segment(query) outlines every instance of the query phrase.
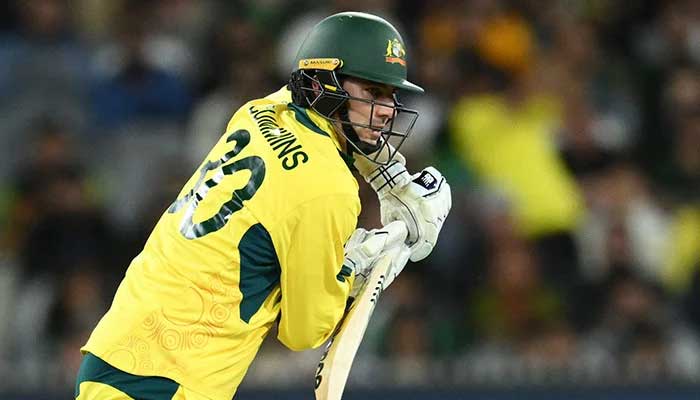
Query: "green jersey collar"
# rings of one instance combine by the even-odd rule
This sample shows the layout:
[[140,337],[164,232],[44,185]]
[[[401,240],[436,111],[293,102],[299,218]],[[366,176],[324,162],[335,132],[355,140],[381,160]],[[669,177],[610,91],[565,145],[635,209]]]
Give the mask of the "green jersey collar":
[[[348,154],[341,149],[340,145],[335,137],[331,123],[324,120],[320,122],[333,133],[330,133],[319,126],[311,117],[307,109],[292,103],[288,103],[288,106],[294,113],[296,120],[307,128],[314,132],[332,139],[336,145],[339,154],[347,166],[351,171],[356,171],[354,164],[354,159],[352,155]],[[320,120],[323,117],[319,117]]]

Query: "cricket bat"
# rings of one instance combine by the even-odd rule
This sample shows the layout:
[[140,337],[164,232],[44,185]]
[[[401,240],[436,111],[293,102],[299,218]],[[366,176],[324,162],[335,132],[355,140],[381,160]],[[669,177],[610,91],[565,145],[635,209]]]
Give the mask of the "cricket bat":
[[380,295],[384,289],[384,284],[392,265],[392,255],[388,254],[377,260],[364,288],[359,293],[334,332],[319,362],[315,377],[315,400],[340,400],[354,359]]

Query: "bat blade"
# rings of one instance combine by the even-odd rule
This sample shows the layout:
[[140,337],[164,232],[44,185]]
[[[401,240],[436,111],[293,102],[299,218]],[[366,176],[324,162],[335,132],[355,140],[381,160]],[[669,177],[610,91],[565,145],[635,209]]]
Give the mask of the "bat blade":
[[384,283],[391,267],[392,260],[389,254],[377,260],[364,287],[352,304],[332,336],[321,358],[316,372],[315,391],[315,400],[340,400],[354,359],[374,310],[378,299],[384,288]]

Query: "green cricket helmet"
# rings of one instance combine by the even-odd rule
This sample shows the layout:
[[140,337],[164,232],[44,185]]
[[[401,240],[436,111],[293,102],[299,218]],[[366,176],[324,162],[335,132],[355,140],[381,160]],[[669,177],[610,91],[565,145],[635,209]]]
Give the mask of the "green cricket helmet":
[[[418,117],[418,112],[404,107],[394,93],[393,104],[378,103],[373,99],[352,97],[341,87],[344,77],[352,77],[391,86],[396,89],[419,93],[423,93],[423,89],[407,80],[407,60],[404,42],[397,30],[384,19],[370,14],[355,12],[344,12],[327,17],[312,29],[300,47],[296,59],[296,69],[292,72],[289,84],[295,105],[312,109],[327,119],[341,124],[343,134],[351,145],[348,150],[358,152],[378,164],[388,164],[410,133]],[[348,115],[347,103],[350,99],[371,104],[371,112],[367,123],[350,122]],[[381,127],[371,125],[375,105],[393,108],[393,117]],[[374,143],[367,143],[359,139],[355,128],[368,128],[381,132],[381,137]],[[378,163],[377,158],[385,146],[389,149],[389,158]]]

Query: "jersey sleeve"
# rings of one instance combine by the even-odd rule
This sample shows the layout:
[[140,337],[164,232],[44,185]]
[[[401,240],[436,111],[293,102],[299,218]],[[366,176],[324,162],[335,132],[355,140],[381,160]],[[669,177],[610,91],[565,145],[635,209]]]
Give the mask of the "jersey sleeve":
[[344,244],[355,229],[360,209],[359,199],[355,196],[339,194],[321,197],[303,204],[295,209],[274,232],[275,247],[285,249],[280,256],[281,275],[280,282],[282,295],[281,302],[281,315],[278,330],[278,338],[284,345],[293,350],[301,350],[318,347],[327,340],[344,313],[346,302],[354,277],[341,270],[344,256]]

